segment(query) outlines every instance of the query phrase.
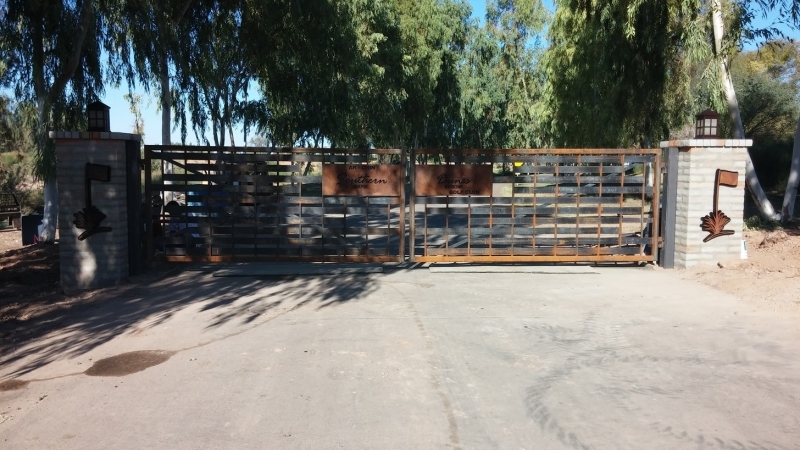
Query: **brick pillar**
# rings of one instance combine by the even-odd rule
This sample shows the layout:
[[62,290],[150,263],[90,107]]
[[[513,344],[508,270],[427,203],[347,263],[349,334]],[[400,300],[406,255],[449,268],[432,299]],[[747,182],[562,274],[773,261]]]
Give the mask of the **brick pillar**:
[[[676,268],[686,268],[703,264],[711,265],[723,260],[740,258],[742,236],[747,148],[752,145],[752,140],[689,139],[661,142],[661,148],[678,148],[677,185],[674,264]],[[702,241],[710,234],[701,228],[703,217],[712,213],[717,168],[738,173],[737,187],[720,186],[718,190],[719,199],[718,208],[731,220],[723,229],[733,231],[733,234],[717,237],[706,242]]]
[[[61,287],[65,292],[113,285],[126,279],[129,275],[129,238],[128,227],[127,170],[126,149],[131,141],[135,141],[138,150],[139,135],[103,132],[50,132],[50,138],[55,139],[57,162],[58,206],[59,210],[58,222],[60,255]],[[79,237],[85,230],[76,227],[74,214],[86,208],[86,163],[91,163],[110,167],[110,178],[108,182],[91,181],[92,204],[107,216],[99,226],[110,227],[112,231],[96,233],[80,241]]]

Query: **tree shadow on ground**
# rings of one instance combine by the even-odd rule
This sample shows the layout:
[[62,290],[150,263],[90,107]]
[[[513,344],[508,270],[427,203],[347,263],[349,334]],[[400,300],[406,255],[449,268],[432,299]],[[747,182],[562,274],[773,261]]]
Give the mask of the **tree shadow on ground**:
[[244,326],[275,313],[276,307],[289,312],[301,308],[324,308],[366,298],[377,289],[379,274],[353,274],[329,276],[219,278],[212,275],[213,271],[222,267],[199,268],[183,265],[173,265],[162,267],[123,286],[95,291],[66,308],[52,308],[31,319],[15,324],[18,328],[0,343],[0,366],[10,370],[1,378],[17,377],[31,372],[52,362],[81,355],[125,333],[141,332],[164,323],[181,311],[192,308],[198,311],[196,317],[203,321],[204,331],[215,330],[225,325]]

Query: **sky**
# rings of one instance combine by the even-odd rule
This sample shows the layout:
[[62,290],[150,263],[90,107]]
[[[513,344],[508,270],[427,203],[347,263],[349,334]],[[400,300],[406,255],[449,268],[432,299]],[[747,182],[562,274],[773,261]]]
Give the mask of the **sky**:
[[[122,132],[131,132],[133,128],[134,116],[130,111],[128,102],[122,97],[129,91],[125,85],[118,88],[107,88],[105,96],[100,100],[110,106],[111,125],[111,131]],[[136,92],[142,97],[143,103],[142,113],[145,134],[144,139],[146,144],[156,144],[161,143],[161,115],[157,108],[158,102],[155,95],[144,93],[141,89]],[[472,7],[472,15],[483,21],[486,9],[486,0],[468,0]],[[757,17],[755,26],[762,27],[772,24],[777,18],[775,13],[767,18]],[[241,127],[234,129],[235,145],[243,145],[244,141]],[[800,39],[800,32],[783,27],[784,32],[789,38]],[[171,134],[173,143],[180,143],[180,132],[173,129]],[[554,7],[552,0],[543,0],[544,5],[552,11]],[[188,143],[196,143],[193,133],[190,131],[187,136]],[[751,43],[744,49],[751,50],[756,47]],[[206,138],[213,141],[209,131]],[[231,144],[226,141],[226,146]]]

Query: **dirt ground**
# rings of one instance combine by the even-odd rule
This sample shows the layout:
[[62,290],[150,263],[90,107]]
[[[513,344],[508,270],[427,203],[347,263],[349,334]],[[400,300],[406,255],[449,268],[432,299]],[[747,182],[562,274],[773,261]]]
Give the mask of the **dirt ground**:
[[61,294],[59,286],[59,274],[58,245],[39,244],[22,246],[20,230],[7,227],[0,230],[0,349],[16,340],[22,335],[58,326],[58,323],[44,323],[34,320],[50,312],[59,311],[65,314],[75,305],[85,304],[95,297],[91,292],[72,297]]
[[755,309],[762,309],[800,314],[800,230],[795,229],[772,231],[745,231],[744,236],[747,243],[748,259],[723,262],[715,267],[711,266],[702,266],[684,271],[685,278],[697,281],[737,296]]
[[[35,319],[42,316],[53,317],[62,317],[74,308],[90,307],[95,303],[116,295],[131,286],[122,286],[84,293],[77,296],[66,296],[60,292],[59,281],[58,245],[39,244],[22,247],[20,231],[10,227],[0,230],[0,348],[15,341],[28,333],[40,333],[51,327],[58,327],[58,320],[41,323]],[[699,282],[735,295],[756,310],[772,310],[800,316],[800,229],[775,231],[750,231],[744,233],[748,249],[748,260],[723,262],[717,266],[705,266],[682,271],[683,278]]]

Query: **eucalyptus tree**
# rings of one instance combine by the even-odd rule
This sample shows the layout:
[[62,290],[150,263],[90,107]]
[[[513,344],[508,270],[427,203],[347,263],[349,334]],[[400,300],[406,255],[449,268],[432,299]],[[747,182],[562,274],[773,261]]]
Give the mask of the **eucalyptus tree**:
[[173,93],[171,87],[171,79],[176,77],[174,59],[181,37],[177,28],[184,22],[184,18],[197,0],[122,0],[120,11],[109,22],[117,49],[127,67],[127,81],[131,86],[137,82],[147,91],[151,88],[157,89],[162,118],[162,144],[171,144],[173,100]]
[[[796,0],[760,0],[754,1],[732,0],[724,5],[718,0],[711,0],[709,8],[711,17],[713,40],[713,57],[711,65],[717,68],[715,79],[721,88],[716,90],[721,96],[717,102],[728,111],[733,131],[733,138],[744,138],[745,134],[729,62],[730,58],[734,52],[740,50],[743,43],[749,41],[765,40],[782,36],[782,32],[773,25],[758,28],[754,19],[758,15],[765,17],[771,12],[777,12],[783,23],[795,29],[800,29],[800,3]],[[764,193],[748,154],[746,179],[748,186],[762,217],[774,220],[791,218],[797,190],[797,185],[800,180],[800,146],[795,145],[798,150],[793,156],[792,167],[784,198],[781,214],[776,212]],[[799,122],[795,140],[800,139],[800,124]]]
[[[468,6],[446,0],[427,0],[420,2],[401,0],[372,1],[360,0],[314,0],[302,3],[253,2],[243,20],[243,39],[250,66],[260,86],[261,100],[245,109],[256,112],[260,129],[274,142],[286,145],[323,140],[334,146],[409,146],[429,142],[442,142],[452,131],[453,121],[447,122],[447,111],[457,110],[458,88],[454,74],[463,40]],[[266,21],[274,25],[265,29],[261,24]]]
[[178,114],[177,120],[181,123],[181,139],[186,140],[187,120],[191,124],[198,142],[209,142],[205,135],[207,128],[211,129],[214,145],[226,145],[226,133],[234,146],[233,126],[242,120],[242,111],[252,77],[246,64],[241,39],[241,23],[244,12],[233,5],[207,1],[195,4],[179,28],[181,38],[178,43],[174,64],[178,67],[176,79],[177,92],[175,97]]
[[541,126],[543,110],[542,106],[543,80],[539,66],[539,62],[542,52],[542,33],[549,20],[549,13],[539,0],[498,0],[487,5],[487,27],[490,33],[500,45],[499,63],[494,72],[496,79],[504,85],[506,93],[505,113],[507,122],[505,139],[503,143],[505,148],[526,148],[543,145],[544,140],[543,131]]
[[[103,3],[90,0],[64,1],[8,0],[0,26],[0,60],[4,61],[4,69],[0,75],[0,85],[13,89],[17,100],[33,102],[36,106],[37,118],[35,137],[37,151],[35,175],[44,181],[44,212],[43,229],[40,238],[43,242],[54,242],[58,215],[54,143],[47,137],[47,131],[55,129],[82,129],[85,122],[83,108],[103,92],[104,74],[116,75],[114,71],[120,61],[109,41],[105,21],[113,12],[116,3]],[[108,58],[104,64],[100,58],[105,47]]]
[[461,141],[464,146],[482,148],[523,148],[543,145],[545,138],[542,128],[544,107],[542,102],[543,78],[539,63],[542,50],[542,32],[549,20],[549,14],[539,0],[498,0],[487,5],[486,24],[480,27],[473,23],[465,56],[461,65],[462,107],[461,115],[462,119]]
[[553,145],[582,146],[650,146],[657,140],[667,136],[670,128],[683,123],[689,114],[690,91],[686,66],[692,42],[703,40],[703,30],[696,6],[691,0],[670,0],[662,2],[631,0],[615,0],[604,2],[558,0],[554,19],[549,31],[550,47],[545,56],[549,96],[552,106],[550,121]]
[[453,117],[459,110],[459,89],[457,67],[466,43],[468,18],[470,14],[469,6],[461,1],[437,0],[412,1],[408,0],[397,0],[396,5],[399,18],[402,59],[402,87],[405,97],[400,105],[401,120],[399,124],[400,145],[410,147],[452,146],[457,124]]
[[495,69],[500,66],[501,51],[499,43],[483,28],[473,24],[465,58],[461,66],[460,80],[462,89],[460,142],[462,146],[470,148],[503,148],[507,129],[505,117],[506,107],[506,91],[495,75]]
[[[247,62],[259,84],[261,99],[246,105],[245,113],[271,141],[280,145],[293,145],[306,139],[319,141],[323,139],[341,145],[364,141],[364,131],[356,116],[358,97],[370,83],[370,74],[374,77],[384,69],[378,60],[390,26],[385,3],[350,0],[312,0],[305,2],[260,1],[245,1],[246,14],[242,21],[242,42]],[[387,83],[386,90],[391,91],[393,83]]]

